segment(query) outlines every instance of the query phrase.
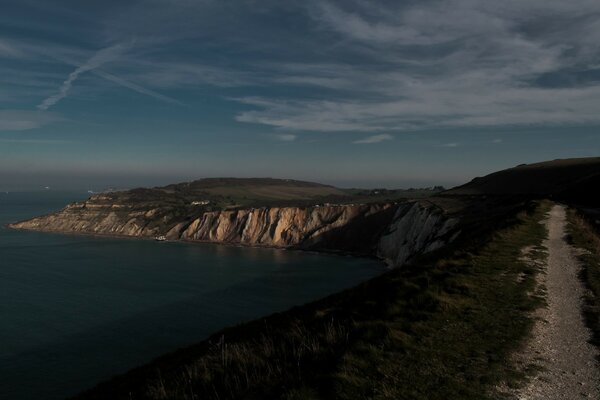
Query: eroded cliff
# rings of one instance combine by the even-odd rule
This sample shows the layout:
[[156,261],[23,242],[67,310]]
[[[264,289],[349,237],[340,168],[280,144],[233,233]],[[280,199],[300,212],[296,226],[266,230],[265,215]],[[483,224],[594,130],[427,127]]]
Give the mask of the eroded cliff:
[[320,205],[304,207],[269,207],[210,211],[194,208],[184,208],[166,205],[158,206],[112,203],[109,198],[97,195],[84,202],[74,203],[55,213],[12,224],[11,228],[55,232],[144,237],[164,235],[171,240],[177,240],[288,248],[295,248],[379,256],[394,266],[401,265],[417,254],[437,249],[456,237],[456,219],[449,218],[437,207],[416,202],[372,204]]
[[384,235],[378,240],[377,255],[385,260],[391,265],[397,266],[405,263],[417,254],[426,253],[440,248],[455,239],[460,232],[458,225],[459,219],[447,216],[441,209],[435,206],[416,202],[408,202],[398,206],[395,214]]

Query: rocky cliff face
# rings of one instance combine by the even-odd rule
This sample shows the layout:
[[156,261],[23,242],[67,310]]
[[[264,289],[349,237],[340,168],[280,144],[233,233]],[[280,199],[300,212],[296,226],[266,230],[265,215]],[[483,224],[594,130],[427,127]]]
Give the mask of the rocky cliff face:
[[[378,218],[384,222],[392,216],[396,207],[393,203],[383,205],[351,205],[329,206],[298,208],[294,207],[274,208],[261,208],[245,210],[208,212],[196,219],[180,233],[176,231],[178,227],[169,232],[169,236],[178,236],[184,240],[192,240],[260,245],[279,247],[314,247],[328,236],[358,221],[366,221],[372,218]],[[366,234],[375,233],[370,228]]]
[[388,264],[396,266],[401,265],[410,260],[415,255],[432,251],[442,247],[456,238],[460,232],[457,227],[459,221],[458,218],[450,218],[443,213],[441,209],[431,205],[425,205],[415,202],[409,202],[399,206],[385,234],[380,238],[377,248],[377,255],[386,260]]
[[336,251],[367,255],[375,255],[385,259],[394,266],[403,264],[416,254],[433,250],[452,240],[455,233],[456,220],[447,218],[439,209],[415,202],[379,204],[333,205],[302,207],[269,207],[234,210],[206,211],[193,211],[169,206],[155,207],[139,207],[129,204],[116,204],[108,202],[101,196],[95,196],[86,201],[69,205],[59,212],[12,224],[11,228],[55,232],[144,237],[163,235],[172,240],[194,241],[330,251]]

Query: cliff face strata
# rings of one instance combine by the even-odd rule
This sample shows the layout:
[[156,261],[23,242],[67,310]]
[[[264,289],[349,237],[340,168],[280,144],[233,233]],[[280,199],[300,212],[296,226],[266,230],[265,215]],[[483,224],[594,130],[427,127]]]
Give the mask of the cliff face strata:
[[89,200],[83,203],[74,203],[65,207],[61,211],[10,225],[11,228],[54,232],[128,236],[151,237],[159,233],[160,228],[151,223],[156,216],[155,210],[141,210],[118,204],[112,205],[94,204]]
[[138,208],[127,204],[111,204],[100,196],[95,196],[85,202],[71,204],[56,213],[13,224],[12,228],[55,232],[146,237],[165,235],[168,239],[245,245],[347,252],[356,254],[375,255],[385,259],[392,265],[401,265],[416,254],[439,248],[453,238],[450,234],[455,228],[456,220],[447,218],[439,209],[414,202],[401,203],[345,205],[332,205],[301,207],[270,207],[230,210],[195,212],[167,206]]
[[360,245],[358,241],[363,240],[374,244],[374,236],[379,236],[379,231],[383,230],[393,215],[397,206],[393,204],[382,205],[347,205],[298,208],[294,207],[276,208],[261,208],[245,210],[209,212],[196,219],[179,235],[182,240],[194,240],[216,242],[221,242],[280,247],[325,248],[329,247],[334,251],[336,246],[330,246],[326,243],[333,243],[335,237],[341,235],[343,230],[355,224],[373,219],[380,219],[384,224],[377,227],[372,227],[363,231],[362,237],[356,236],[352,241],[354,246]]
[[437,207],[424,205],[416,203],[406,203],[399,206],[392,221],[389,226],[386,233],[380,238],[377,248],[377,255],[385,260],[391,265],[402,265],[415,255],[435,250],[454,240],[460,232],[457,227],[459,221],[458,218],[449,218]]

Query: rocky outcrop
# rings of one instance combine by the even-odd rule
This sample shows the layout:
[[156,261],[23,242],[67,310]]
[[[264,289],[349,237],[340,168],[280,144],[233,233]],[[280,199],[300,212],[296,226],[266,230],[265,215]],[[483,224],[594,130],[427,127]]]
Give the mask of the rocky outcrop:
[[13,228],[55,232],[144,237],[163,235],[172,240],[178,240],[289,248],[295,248],[379,256],[395,266],[403,264],[416,254],[436,249],[453,239],[457,220],[448,218],[439,208],[414,202],[403,203],[327,205],[303,207],[272,207],[196,212],[171,206],[136,207],[132,204],[115,204],[100,196],[95,196],[84,202],[74,203],[56,213],[9,225]]
[[377,255],[386,260],[388,264],[396,266],[404,264],[415,255],[429,252],[440,248],[455,239],[460,232],[457,228],[459,218],[451,218],[444,214],[442,210],[432,205],[427,205],[415,202],[401,204],[398,208],[393,219],[388,228],[387,232],[380,238],[377,248]]
[[126,236],[151,237],[160,233],[160,226],[152,223],[161,211],[157,209],[138,209],[122,204],[104,204],[97,202],[97,198],[92,198],[84,203],[74,203],[67,206],[59,212],[8,225],[12,228],[54,232]]

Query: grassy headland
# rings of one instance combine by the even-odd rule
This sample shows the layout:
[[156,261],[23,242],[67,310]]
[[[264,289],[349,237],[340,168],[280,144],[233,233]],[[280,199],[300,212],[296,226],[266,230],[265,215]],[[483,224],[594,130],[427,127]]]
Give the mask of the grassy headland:
[[291,399],[480,399],[492,397],[495,384],[516,382],[523,376],[510,366],[510,357],[532,327],[531,312],[542,302],[535,294],[535,268],[523,260],[521,249],[533,245],[533,256],[541,256],[541,244],[546,235],[544,226],[539,224],[548,208],[547,204],[528,203],[501,215],[490,216],[483,225],[480,220],[468,228],[469,233],[451,247],[423,257],[400,269],[390,271],[357,287],[304,306],[225,330],[198,344],[165,356],[105,383],[81,395],[79,399],[223,399],[235,398],[256,399],[278,398]]
[[124,204],[141,208],[152,206],[174,209],[190,214],[213,210],[258,207],[304,206],[329,203],[341,204],[354,203],[381,203],[428,197],[439,193],[443,188],[439,187],[428,189],[371,189],[340,189],[332,186],[315,183],[285,179],[257,178],[208,178],[195,181],[175,184],[162,187],[148,188],[140,188],[124,191],[102,193],[97,202],[101,204]]

